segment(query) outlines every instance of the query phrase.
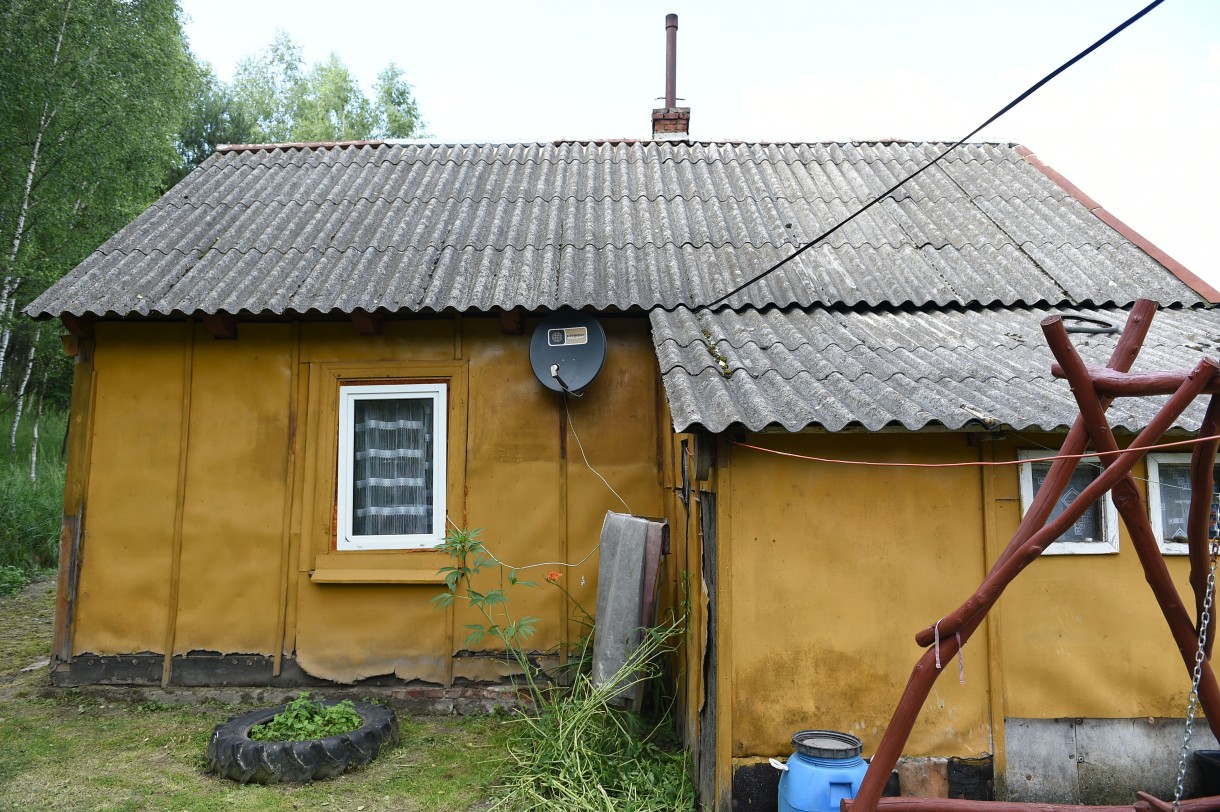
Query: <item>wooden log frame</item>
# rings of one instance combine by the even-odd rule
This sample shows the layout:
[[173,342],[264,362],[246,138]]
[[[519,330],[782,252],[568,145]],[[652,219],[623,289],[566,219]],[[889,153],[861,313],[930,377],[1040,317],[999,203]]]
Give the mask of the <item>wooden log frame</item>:
[[[1193,623],[1171,579],[1130,472],[1192,402],[1204,392],[1219,392],[1220,364],[1205,358],[1191,371],[1128,375],[1157,310],[1154,301],[1137,300],[1106,368],[1088,367],[1073,348],[1059,315],[1043,320],[1043,329],[1057,362],[1052,372],[1070,381],[1081,412],[1013,537],[975,593],[956,610],[915,635],[917,643],[926,649],[916,664],[853,802],[844,800],[842,809],[857,812],[960,812],[983,809],[993,812],[1066,812],[1110,807],[965,801],[947,802],[943,799],[881,799],[882,792],[913,729],[914,723],[940,672],[935,662],[951,660],[977,629],[1006,587],[1106,491],[1114,489],[1114,501],[1130,534],[1147,579],[1189,672],[1193,670],[1210,558],[1207,535],[1214,463],[1220,439],[1196,444],[1191,463],[1192,494],[1187,530],[1196,617]],[[1120,450],[1104,414],[1116,396],[1143,396],[1154,394],[1172,395],[1127,450]],[[1048,520],[1090,440],[1100,455],[1103,471],[1053,520]],[[1214,734],[1220,737],[1220,688],[1209,662],[1205,662],[1199,689],[1200,702]],[[1200,436],[1214,436],[1220,425],[1220,403],[1211,398]],[[1169,805],[1141,792],[1134,806],[1111,808],[1141,812],[1164,809]],[[1182,809],[1198,812],[1220,808],[1220,797],[1182,803]]]

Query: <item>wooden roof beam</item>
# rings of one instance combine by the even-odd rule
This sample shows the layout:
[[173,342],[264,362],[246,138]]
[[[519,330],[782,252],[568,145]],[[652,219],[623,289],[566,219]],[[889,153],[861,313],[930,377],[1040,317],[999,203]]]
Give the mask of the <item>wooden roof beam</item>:
[[238,336],[238,323],[235,317],[227,313],[220,312],[213,314],[203,314],[202,323],[216,340],[235,340]]
[[381,334],[384,322],[384,316],[376,313],[370,313],[362,309],[354,309],[351,314],[351,319],[357,330],[361,335],[372,336]]

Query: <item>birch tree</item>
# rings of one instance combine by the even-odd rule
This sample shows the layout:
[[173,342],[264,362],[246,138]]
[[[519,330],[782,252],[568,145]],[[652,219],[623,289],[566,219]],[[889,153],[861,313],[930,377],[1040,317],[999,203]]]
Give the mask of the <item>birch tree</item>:
[[183,37],[176,0],[0,0],[0,339],[0,387],[11,393],[21,373],[4,368],[14,346],[14,325],[24,324],[16,315],[22,305],[82,259],[151,202],[161,190],[171,167],[178,162],[175,141],[195,67]]

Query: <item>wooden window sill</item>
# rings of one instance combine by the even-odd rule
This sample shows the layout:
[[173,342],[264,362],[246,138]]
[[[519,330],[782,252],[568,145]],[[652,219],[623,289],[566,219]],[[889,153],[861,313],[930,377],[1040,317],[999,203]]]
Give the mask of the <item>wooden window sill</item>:
[[415,569],[393,569],[371,568],[357,569],[353,568],[329,569],[317,568],[309,575],[313,583],[328,584],[438,584],[444,583],[444,577],[435,570]]
[[337,552],[321,553],[317,555],[310,576],[312,582],[322,584],[415,584],[428,585],[444,583],[444,576],[437,571],[450,563],[449,558],[429,550],[415,552],[385,551]]

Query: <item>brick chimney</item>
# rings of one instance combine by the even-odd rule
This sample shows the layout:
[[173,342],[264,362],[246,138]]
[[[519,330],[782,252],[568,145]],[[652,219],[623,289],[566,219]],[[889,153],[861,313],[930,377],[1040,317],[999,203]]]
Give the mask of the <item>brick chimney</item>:
[[690,107],[677,107],[676,86],[676,39],[678,27],[678,16],[671,13],[666,16],[666,86],[665,107],[654,109],[652,114],[653,134],[654,139],[663,140],[684,140],[688,138],[689,130]]

